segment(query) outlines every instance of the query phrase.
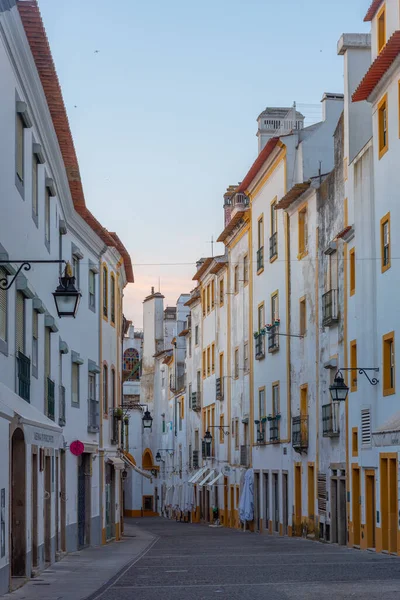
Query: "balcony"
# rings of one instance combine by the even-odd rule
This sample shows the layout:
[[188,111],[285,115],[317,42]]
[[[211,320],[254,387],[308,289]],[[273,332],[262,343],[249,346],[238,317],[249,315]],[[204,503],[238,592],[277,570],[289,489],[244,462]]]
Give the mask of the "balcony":
[[47,377],[46,380],[46,414],[48,418],[54,421],[55,419],[55,383],[51,379]]
[[199,391],[197,392],[192,392],[191,403],[191,407],[193,411],[200,411],[201,409],[201,395]]
[[257,272],[264,268],[264,247],[260,247],[257,251]]
[[192,455],[192,463],[193,469],[198,469],[200,464],[200,454],[199,450],[193,450]]
[[176,376],[171,374],[170,378],[170,388],[171,392],[177,392],[184,389],[185,387],[185,379],[186,381],[185,374],[184,374]]
[[255,359],[258,360],[265,358],[265,339],[264,335],[260,335],[256,338],[255,343]]
[[272,417],[269,421],[269,436],[270,442],[275,443],[279,442],[280,438],[280,429],[279,425],[280,421],[280,417],[274,416],[276,417]]
[[323,326],[329,326],[338,322],[338,289],[333,289],[323,294],[322,299],[322,306]]
[[279,350],[279,325],[274,325],[269,329],[268,334],[268,351],[269,353],[273,353]]
[[308,416],[297,416],[292,418],[292,445],[295,450],[300,453],[306,451],[308,447]]
[[322,417],[323,433],[323,437],[337,437],[340,435],[339,420],[339,403],[330,403],[322,406]]
[[25,356],[22,352],[18,351],[17,355],[18,377],[18,392],[19,396],[28,402],[30,402],[30,368],[31,362],[29,358]]
[[241,445],[240,448],[240,466],[247,467],[249,467],[250,463],[250,447],[247,445]]
[[88,425],[87,429],[89,433],[97,433],[99,430],[100,413],[99,404],[98,400],[91,398],[93,399],[88,399]]
[[217,378],[216,381],[216,400],[223,400],[223,379],[221,378]]
[[277,257],[278,253],[277,244],[277,232],[275,232],[269,239],[270,259],[271,260],[272,260]]
[[65,393],[66,391],[64,386],[60,385],[59,388],[59,416],[58,423],[60,427],[61,427],[65,426],[66,422],[66,410]]
[[119,423],[120,421],[116,416],[112,415],[111,418],[111,426],[112,424],[111,431],[111,444],[114,445],[118,445],[119,439]]

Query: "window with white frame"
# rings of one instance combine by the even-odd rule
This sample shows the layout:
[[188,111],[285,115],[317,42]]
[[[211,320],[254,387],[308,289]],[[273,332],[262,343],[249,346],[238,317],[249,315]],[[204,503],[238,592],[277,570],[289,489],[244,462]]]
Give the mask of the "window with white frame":
[[[79,386],[80,374],[79,363],[72,362],[72,380],[71,393],[72,391],[71,399],[71,403],[75,406],[79,406],[80,402],[80,395],[79,391],[80,385]],[[90,375],[89,378],[90,381]],[[90,392],[90,386],[89,389]]]
[[93,270],[89,270],[89,308],[94,312],[95,312],[96,306],[96,275],[94,271]]

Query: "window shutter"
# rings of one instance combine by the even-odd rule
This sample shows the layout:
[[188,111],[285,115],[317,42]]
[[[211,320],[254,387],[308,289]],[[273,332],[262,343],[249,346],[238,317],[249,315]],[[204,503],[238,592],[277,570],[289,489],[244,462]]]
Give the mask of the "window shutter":
[[319,472],[317,480],[318,498],[318,511],[319,515],[326,515],[326,510],[327,494],[326,485],[327,481],[326,474]]
[[24,297],[21,291],[16,292],[16,350],[24,353],[25,324],[24,305]]
[[[7,341],[7,291],[0,288],[0,339]],[[0,279],[7,278],[7,273],[4,268],[0,268]]]
[[371,413],[369,408],[361,410],[361,434],[362,446],[367,446],[371,445]]
[[32,363],[34,367],[38,367],[38,315],[37,311],[33,310],[32,315]]
[[[79,404],[79,365],[73,362],[72,367],[72,397],[71,399],[73,404]],[[90,393],[90,387],[89,389],[89,395]]]
[[50,377],[51,367],[51,332],[49,327],[46,327],[45,330],[45,375],[46,377]]

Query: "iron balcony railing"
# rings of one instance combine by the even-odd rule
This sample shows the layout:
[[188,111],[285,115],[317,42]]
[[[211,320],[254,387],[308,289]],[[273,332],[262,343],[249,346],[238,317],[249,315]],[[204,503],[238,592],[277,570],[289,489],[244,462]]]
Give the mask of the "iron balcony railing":
[[59,415],[58,422],[60,427],[61,427],[65,426],[66,422],[66,408],[65,395],[66,391],[64,386],[60,385],[59,388]]
[[192,392],[191,405],[192,410],[196,411],[200,411],[201,409],[201,395],[199,391],[195,392]]
[[271,353],[275,352],[280,349],[279,348],[279,327],[278,325],[274,325],[269,329],[268,336],[268,352]]
[[270,256],[270,260],[271,260],[276,257],[278,253],[277,246],[277,232],[275,232],[269,239]]
[[328,326],[337,322],[338,320],[338,289],[333,289],[323,294],[322,299],[322,305],[323,325]]
[[112,415],[111,440],[111,444],[116,445],[118,444],[119,438],[119,425],[120,419],[118,418],[114,415]]
[[330,403],[322,406],[322,414],[323,436],[326,437],[337,437],[340,435],[339,418],[339,403]]
[[255,358],[256,360],[260,360],[265,357],[265,336],[260,334],[256,339],[255,342]]
[[249,446],[247,445],[241,445],[240,448],[240,465],[244,467],[248,467],[250,464],[250,457]]
[[308,448],[308,416],[303,416],[299,415],[292,418],[292,445],[295,450],[300,452]]
[[54,421],[55,419],[55,383],[51,379],[47,377],[46,380],[46,393],[47,391],[46,398],[46,411],[48,418]]
[[95,433],[99,431],[100,418],[100,414],[99,403],[96,399],[90,398],[88,400],[88,426],[87,428],[89,433]]
[[223,400],[223,379],[221,378],[217,378],[216,381],[216,399],[219,400]]
[[269,421],[269,436],[270,442],[279,442],[280,436],[280,426],[279,428],[280,419],[277,417],[272,417]]
[[192,465],[193,469],[198,469],[200,464],[200,454],[199,450],[193,450],[192,455]]
[[257,251],[257,271],[261,270],[264,266],[264,247],[260,247]]
[[30,402],[30,368],[31,362],[29,358],[25,356],[22,352],[18,351],[17,355],[18,375],[18,392],[19,396],[28,402]]

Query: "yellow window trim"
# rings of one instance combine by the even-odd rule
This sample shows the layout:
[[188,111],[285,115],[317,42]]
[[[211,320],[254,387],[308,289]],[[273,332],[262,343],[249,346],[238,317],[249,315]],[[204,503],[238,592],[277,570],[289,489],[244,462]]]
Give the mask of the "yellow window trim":
[[257,323],[258,331],[265,326],[265,323],[260,324],[259,321],[259,309],[262,308],[264,309],[263,311],[264,313],[264,321],[265,321],[265,305],[264,301],[260,303],[259,303],[257,307]]
[[350,371],[350,392],[356,392],[357,390],[357,341],[353,339],[350,343],[350,365],[351,369],[355,369]]
[[[110,308],[110,322],[111,326],[115,328],[116,310],[116,290],[117,292],[116,283],[116,279],[114,273],[111,273],[110,278],[111,279],[113,280],[114,284],[114,322],[112,319],[112,305]],[[111,295],[111,290],[110,293]]]
[[349,252],[349,264],[350,292],[350,296],[353,296],[355,294],[356,286],[356,274],[355,253],[355,247],[353,247]]
[[[389,211],[380,221],[380,225],[381,247],[381,272],[383,273],[390,269],[391,265],[391,232],[390,215]],[[387,265],[383,265],[384,255],[384,241],[383,228],[386,223],[388,223],[389,233],[389,261]]]
[[[395,356],[395,332],[393,331],[382,336],[382,351],[383,373],[383,396],[387,396],[395,394],[395,380],[394,382],[394,386],[385,388],[385,381],[388,377],[388,371],[390,368],[390,362],[388,365],[385,359],[385,343],[391,341],[393,344],[393,352],[394,358]],[[394,359],[394,374],[396,371],[395,366],[395,357]]]
[[[378,126],[378,144],[379,160],[385,155],[389,148],[389,138],[388,115],[388,109],[387,94],[385,94],[378,104],[377,110]],[[386,133],[387,131],[386,138],[386,143],[381,149],[381,140],[383,135],[383,131],[381,125],[380,113],[384,105],[386,109]]]
[[[307,303],[306,294],[299,299],[299,313],[300,335],[306,335],[307,331]],[[302,323],[302,305],[305,308],[304,323]],[[304,325],[304,330],[302,326],[302,325]]]
[[[385,46],[386,44],[386,3],[384,3],[380,10],[378,12],[376,16],[376,23],[377,45],[377,53],[380,54],[380,53]],[[379,33],[379,22],[382,16],[383,14],[384,20],[384,25],[383,42],[380,46]]]
[[[106,263],[102,263],[102,279],[101,300],[101,304],[102,316],[104,321],[108,322],[109,307],[108,296],[109,292],[108,275],[108,268]],[[106,277],[105,281],[106,285],[106,302],[104,305],[104,278],[105,276],[104,271],[106,271]],[[106,307],[107,311],[107,315],[104,315],[104,307]]]
[[249,257],[247,253],[246,253],[243,258],[243,265],[245,265],[245,260],[247,257],[247,262],[248,278],[246,282],[245,277],[245,272],[243,275],[243,283],[244,287],[248,286],[249,284],[249,268],[250,270],[249,261]]
[[357,427],[353,427],[352,430],[352,457],[358,457],[358,429]]
[[[234,366],[233,364],[234,370],[234,379],[239,379],[240,372],[240,368],[238,370],[238,374],[236,377],[236,352],[239,360],[239,348],[238,346],[234,348]],[[240,363],[239,366],[240,367]]]
[[271,404],[272,402],[271,411],[271,415],[273,412],[273,391],[276,386],[278,390],[278,412],[280,415],[280,382],[279,380],[271,383]]
[[305,238],[304,223],[302,215],[306,214],[308,217],[308,205],[305,201],[298,209],[298,254],[297,256],[298,260],[302,260],[306,256],[308,255],[307,241]]

